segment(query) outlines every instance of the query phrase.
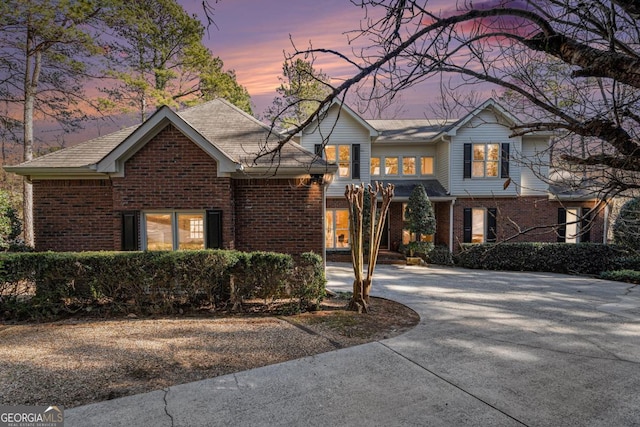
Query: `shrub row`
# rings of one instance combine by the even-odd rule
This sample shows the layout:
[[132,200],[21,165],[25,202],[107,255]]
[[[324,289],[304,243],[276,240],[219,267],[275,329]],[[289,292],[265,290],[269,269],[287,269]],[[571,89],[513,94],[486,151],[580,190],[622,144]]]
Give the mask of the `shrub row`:
[[456,264],[462,267],[478,269],[495,270],[526,271],[542,271],[569,274],[599,275],[601,272],[623,268],[628,268],[632,264],[637,263],[636,259],[626,257],[627,252],[617,246],[592,243],[567,244],[563,243],[497,243],[465,246],[462,252],[456,255]]
[[303,254],[295,263],[290,255],[265,252],[248,253],[220,250],[158,252],[8,253],[0,255],[0,318],[50,318],[72,313],[97,309],[117,313],[170,314],[183,309],[220,308],[232,302],[236,307],[243,299],[258,298],[264,299],[284,297],[296,298],[303,309],[306,305],[317,304],[324,295],[325,280],[322,258],[312,253]]

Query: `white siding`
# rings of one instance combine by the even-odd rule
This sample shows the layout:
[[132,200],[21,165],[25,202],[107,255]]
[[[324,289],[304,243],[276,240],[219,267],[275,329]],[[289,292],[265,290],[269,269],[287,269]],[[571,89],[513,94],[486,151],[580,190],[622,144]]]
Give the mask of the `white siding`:
[[[349,184],[369,183],[370,179],[369,172],[371,141],[369,130],[364,127],[345,110],[341,110],[338,118],[339,107],[335,104],[321,123],[319,131],[316,126],[309,126],[301,137],[300,145],[313,152],[316,144],[322,144],[325,142],[329,145],[343,145],[360,144],[360,154],[361,168],[360,179],[354,180],[339,177],[337,172],[333,181],[329,186],[326,193],[327,197],[336,197],[343,196],[345,191],[345,186]],[[323,142],[323,138],[329,139]]]
[[522,143],[522,151],[517,159],[521,169],[521,194],[525,196],[546,194],[548,190],[548,184],[538,176],[549,177],[549,151],[548,139],[539,137],[535,138],[531,137],[524,137]]
[[449,193],[451,191],[449,179],[450,164],[450,144],[444,141],[440,141],[437,146],[436,163],[436,177],[443,186]]
[[511,143],[510,153],[516,153],[521,151],[521,138],[509,138],[510,130],[505,126],[498,123],[496,117],[486,109],[459,130],[456,135],[451,137],[451,171],[450,194],[457,196],[488,196],[493,197],[518,196],[517,192],[520,182],[520,168],[512,161],[510,165],[510,178],[515,185],[511,185],[504,189],[505,178],[470,178],[464,179],[464,143]]

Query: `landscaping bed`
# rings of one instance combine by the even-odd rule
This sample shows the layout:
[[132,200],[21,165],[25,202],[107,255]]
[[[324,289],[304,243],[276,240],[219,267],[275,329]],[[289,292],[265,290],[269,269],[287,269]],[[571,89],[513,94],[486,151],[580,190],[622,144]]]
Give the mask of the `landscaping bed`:
[[371,314],[359,314],[344,310],[347,300],[338,296],[323,300],[320,311],[291,315],[281,315],[283,307],[274,304],[254,312],[247,310],[240,314],[215,312],[156,317],[133,317],[100,319],[91,317],[71,318],[49,323],[0,323],[0,401],[7,405],[60,405],[66,408],[164,388],[174,385],[232,373],[399,335],[417,324],[419,317],[411,309],[389,300],[372,298]]

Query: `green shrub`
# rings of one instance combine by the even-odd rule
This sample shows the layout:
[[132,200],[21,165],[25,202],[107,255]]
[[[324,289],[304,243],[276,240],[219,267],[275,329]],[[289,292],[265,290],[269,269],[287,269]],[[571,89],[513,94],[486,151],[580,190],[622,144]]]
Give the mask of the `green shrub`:
[[304,283],[298,284],[291,255],[262,252],[247,253],[220,250],[158,252],[2,253],[0,260],[0,316],[10,318],[46,319],[86,311],[100,310],[113,313],[171,314],[184,309],[214,308],[226,305],[230,301],[241,301],[248,298],[279,298],[284,296],[298,298],[305,304],[322,297],[325,283],[322,259],[313,254],[301,256],[301,265],[305,266]]
[[445,246],[441,245],[437,245],[428,253],[428,257],[427,262],[433,264],[450,266],[454,264],[453,258],[450,250]]
[[292,279],[289,284],[291,297],[299,299],[299,310],[309,309],[313,310],[317,309],[320,303],[325,296],[326,280],[324,269],[324,265],[322,257],[312,252],[302,254],[296,265]]
[[626,269],[622,270],[606,271],[600,274],[600,278],[607,280],[617,281],[631,283],[636,284],[640,284],[640,271],[632,270],[627,270]]
[[614,242],[619,245],[623,246],[637,252],[640,251],[640,198],[634,198],[624,203],[613,225]]
[[456,264],[463,267],[470,268],[492,270],[527,271],[543,271],[570,274],[578,274],[597,275],[601,272],[613,269],[617,266],[617,259],[626,253],[620,248],[615,246],[591,243],[568,244],[564,243],[500,243],[496,244],[466,245],[461,253],[456,255]]

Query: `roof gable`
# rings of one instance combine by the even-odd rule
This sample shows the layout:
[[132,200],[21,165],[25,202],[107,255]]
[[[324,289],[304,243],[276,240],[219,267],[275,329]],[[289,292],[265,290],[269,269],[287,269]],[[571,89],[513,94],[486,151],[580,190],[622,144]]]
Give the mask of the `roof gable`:
[[455,136],[459,130],[484,111],[489,110],[495,114],[500,121],[501,118],[506,126],[511,126],[521,123],[519,119],[507,111],[499,104],[491,98],[490,98],[461,119],[451,125],[441,132],[442,133],[449,136]]
[[169,124],[172,125],[218,162],[218,175],[226,175],[234,172],[239,168],[239,164],[214,144],[209,141],[176,113],[166,106],[162,106],[147,120],[128,136],[113,150],[96,164],[95,169],[98,173],[124,174],[124,163]]
[[304,131],[308,130],[312,132],[316,130],[319,120],[322,121],[325,114],[329,112],[331,109],[336,108],[339,110],[338,115],[338,119],[341,114],[345,114],[355,121],[359,125],[363,127],[368,132],[370,137],[377,137],[380,133],[373,126],[353,110],[345,104],[334,98],[334,99],[318,116],[318,120],[306,127]]

